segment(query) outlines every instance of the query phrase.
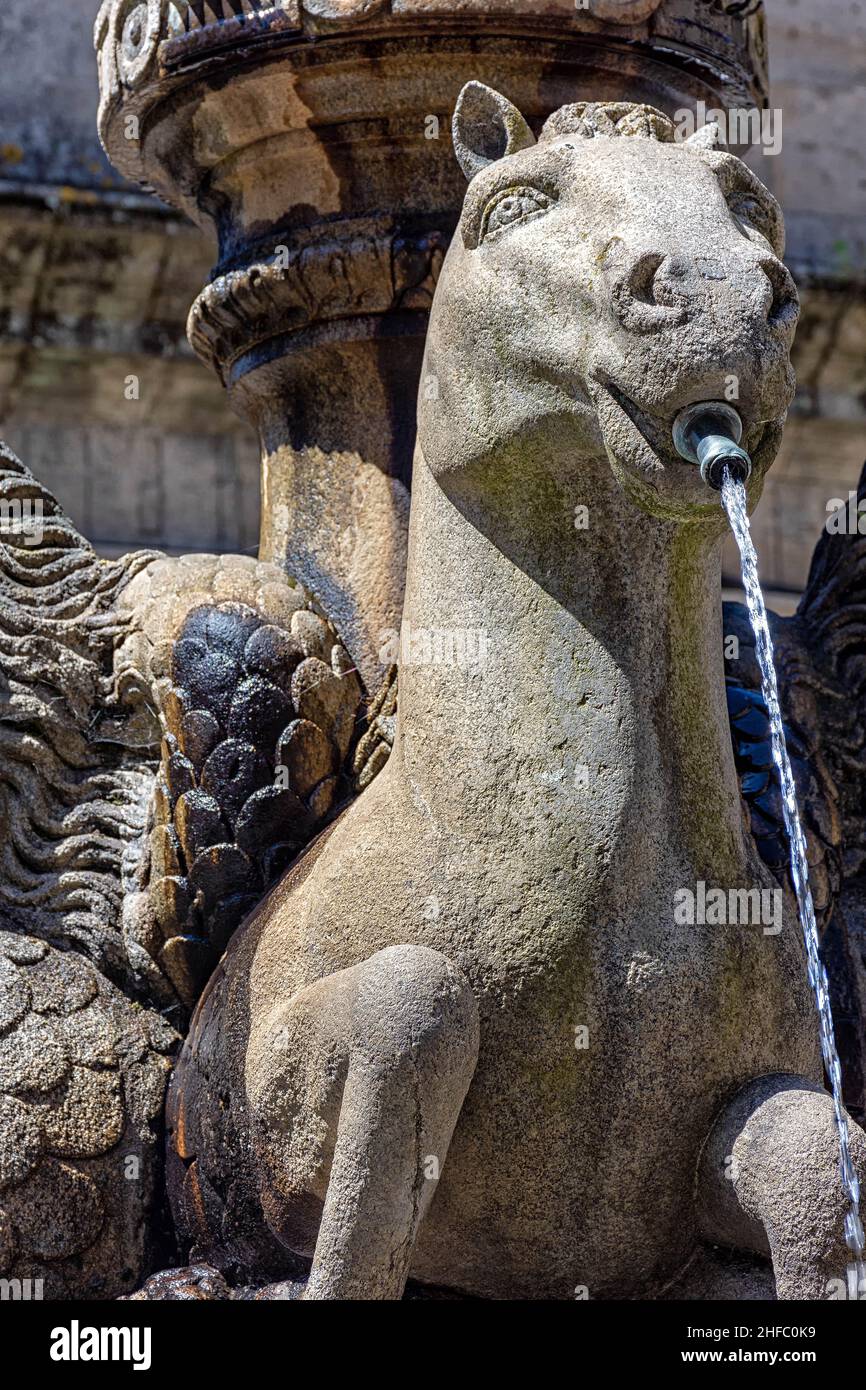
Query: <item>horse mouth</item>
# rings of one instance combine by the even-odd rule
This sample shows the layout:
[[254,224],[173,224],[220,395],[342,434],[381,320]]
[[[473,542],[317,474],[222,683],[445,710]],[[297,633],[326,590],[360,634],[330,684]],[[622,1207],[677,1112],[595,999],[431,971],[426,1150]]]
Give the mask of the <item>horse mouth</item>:
[[[610,454],[624,464],[630,463],[651,482],[653,474],[662,471],[678,474],[685,480],[697,477],[695,465],[681,458],[673,445],[672,430],[674,418],[683,406],[701,401],[703,397],[697,394],[662,413],[652,413],[640,406],[611,381],[598,380],[596,404],[606,446]],[[755,421],[745,416],[742,446],[757,464],[762,460],[762,449],[771,432],[780,426],[785,418],[783,414],[780,419]],[[707,395],[707,401],[719,399],[718,395]],[[739,403],[734,402],[734,407],[739,410]]]

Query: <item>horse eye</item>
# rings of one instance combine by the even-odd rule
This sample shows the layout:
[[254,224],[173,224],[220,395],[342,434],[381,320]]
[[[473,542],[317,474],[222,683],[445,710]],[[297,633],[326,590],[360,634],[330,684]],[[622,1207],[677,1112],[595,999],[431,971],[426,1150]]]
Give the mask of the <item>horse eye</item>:
[[487,205],[483,216],[480,240],[502,231],[536,214],[546,211],[551,206],[551,199],[539,190],[525,187],[507,189],[498,195]]

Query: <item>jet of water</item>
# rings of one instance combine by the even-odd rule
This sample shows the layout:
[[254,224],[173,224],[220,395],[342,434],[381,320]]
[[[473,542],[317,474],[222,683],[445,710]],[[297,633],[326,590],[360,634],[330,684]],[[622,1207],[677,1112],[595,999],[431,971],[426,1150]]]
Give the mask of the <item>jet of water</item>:
[[864,1232],[859,1210],[860,1187],[850,1154],[848,1120],[842,1101],[842,1081],[831,1010],[827,974],[819,955],[819,938],[812,895],[808,877],[807,848],[796,799],[795,786],[785,740],[771,638],[758,574],[757,557],[750,534],[745,487],[725,470],[720,494],[740,551],[743,583],[762,676],[762,692],[770,716],[772,752],[780,780],[784,821],[790,848],[790,863],[807,957],[808,976],[818,1015],[821,1050],[832,1093],[840,1153],[840,1182],[849,1207],[844,1220],[845,1241],[853,1258],[856,1283],[852,1296],[857,1297],[864,1274]]

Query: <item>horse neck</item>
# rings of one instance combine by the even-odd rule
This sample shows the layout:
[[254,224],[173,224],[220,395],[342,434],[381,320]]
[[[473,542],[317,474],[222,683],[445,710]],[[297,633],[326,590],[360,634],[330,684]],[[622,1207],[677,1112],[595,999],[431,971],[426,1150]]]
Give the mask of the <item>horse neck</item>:
[[[625,496],[603,461],[578,461],[562,475],[524,473],[504,479],[493,464],[477,478],[462,477],[446,494],[417,450],[415,462],[395,761],[424,812],[458,835],[507,837],[513,845],[540,837],[562,837],[563,847],[612,845],[650,873],[661,855],[669,868],[707,878],[741,871],[747,855],[724,696],[720,583],[720,539],[703,526],[684,526],[646,516]],[[575,506],[588,506],[587,529],[575,527]]]

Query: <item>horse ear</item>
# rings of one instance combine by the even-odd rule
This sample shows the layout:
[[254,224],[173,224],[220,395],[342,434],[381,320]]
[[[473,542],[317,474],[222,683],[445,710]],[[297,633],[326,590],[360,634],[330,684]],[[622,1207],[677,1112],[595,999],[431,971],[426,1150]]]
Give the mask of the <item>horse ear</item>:
[[724,144],[718,122],[713,121],[698,127],[683,143],[693,148],[712,150],[721,149]]
[[482,83],[471,81],[464,86],[457,101],[452,124],[453,145],[457,159],[466,177],[471,180],[476,174],[493,162],[535,144],[535,137],[518,109],[505,97]]

